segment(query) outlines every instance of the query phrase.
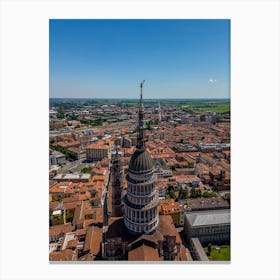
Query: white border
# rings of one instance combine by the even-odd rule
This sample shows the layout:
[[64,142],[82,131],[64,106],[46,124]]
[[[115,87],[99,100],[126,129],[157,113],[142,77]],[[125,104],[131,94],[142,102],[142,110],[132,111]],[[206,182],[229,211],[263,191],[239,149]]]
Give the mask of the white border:
[[[279,1],[103,1],[18,1],[8,0],[1,2],[0,10],[1,26],[1,191],[1,250],[0,279],[132,279],[168,279],[172,278],[195,279],[279,279],[279,163]],[[48,190],[47,186],[48,178],[48,91],[48,18],[231,18],[231,54],[232,142],[232,261],[230,265],[96,265],[48,265]]]

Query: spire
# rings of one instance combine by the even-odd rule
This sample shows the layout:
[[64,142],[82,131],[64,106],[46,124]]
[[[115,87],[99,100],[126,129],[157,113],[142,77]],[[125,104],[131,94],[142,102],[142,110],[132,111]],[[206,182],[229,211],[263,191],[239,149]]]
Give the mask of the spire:
[[137,146],[136,144],[137,149],[145,149],[144,128],[145,130],[144,123],[144,113],[143,98],[142,91],[145,80],[143,80],[140,84],[140,99],[138,116],[138,120],[137,135]]
[[162,119],[161,115],[161,112],[160,101],[158,104],[158,111],[159,121],[160,123]]
[[144,110],[143,103],[143,98],[142,91],[145,80],[143,80],[140,84],[140,107],[143,111]]

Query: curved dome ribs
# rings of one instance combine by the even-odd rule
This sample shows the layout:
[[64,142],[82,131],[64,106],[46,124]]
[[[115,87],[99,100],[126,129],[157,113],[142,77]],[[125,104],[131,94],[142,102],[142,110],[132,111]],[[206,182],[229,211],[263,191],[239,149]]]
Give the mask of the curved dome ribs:
[[145,173],[150,171],[154,168],[154,164],[152,159],[149,153],[145,150],[138,150],[138,148],[132,156],[130,160],[129,166],[129,170],[134,173],[136,172]]

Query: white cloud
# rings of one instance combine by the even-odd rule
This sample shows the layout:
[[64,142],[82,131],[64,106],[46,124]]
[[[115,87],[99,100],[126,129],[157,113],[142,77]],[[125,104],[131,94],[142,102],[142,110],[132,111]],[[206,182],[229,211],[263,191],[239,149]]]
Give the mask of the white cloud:
[[208,81],[208,83],[216,83],[218,81],[215,79],[210,78]]

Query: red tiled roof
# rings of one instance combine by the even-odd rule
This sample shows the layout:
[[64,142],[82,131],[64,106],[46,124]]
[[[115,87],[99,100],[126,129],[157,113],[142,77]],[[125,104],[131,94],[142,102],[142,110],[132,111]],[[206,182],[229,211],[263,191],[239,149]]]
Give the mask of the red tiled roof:
[[158,250],[155,248],[142,244],[142,245],[128,252],[128,260],[131,261],[158,261],[162,259],[163,258],[160,258],[158,254]]
[[88,146],[87,145],[87,149],[98,149],[105,150],[109,150],[109,146],[107,145],[96,144],[92,144]]
[[84,251],[85,251],[89,250],[91,254],[97,255],[100,249],[100,244],[102,240],[102,228],[92,226],[88,228],[85,241],[84,247]]
[[61,225],[51,226],[49,229],[49,236],[54,236],[58,235],[62,233],[72,232],[73,231],[75,227],[70,224],[64,224],[66,225]]
[[49,258],[50,261],[71,261],[76,260],[76,254],[70,249],[66,249],[62,251],[57,251],[50,253]]

